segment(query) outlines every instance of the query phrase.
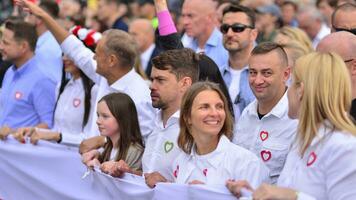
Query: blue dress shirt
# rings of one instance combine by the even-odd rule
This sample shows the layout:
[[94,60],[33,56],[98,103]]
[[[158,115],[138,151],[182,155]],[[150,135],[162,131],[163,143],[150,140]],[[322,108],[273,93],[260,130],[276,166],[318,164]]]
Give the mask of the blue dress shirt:
[[[216,28],[215,28],[206,43],[204,49],[204,54],[211,58],[217,65],[219,67],[220,71],[222,70],[223,66],[227,65],[228,55],[228,51],[224,48],[223,43],[223,36],[221,32]],[[198,41],[194,38],[190,43],[185,45],[185,47],[190,48],[197,52],[198,48]]]
[[35,55],[37,58],[38,63],[38,67],[50,78],[58,84],[61,80],[63,65],[62,56],[62,52],[60,47],[58,43],[55,39],[53,35],[48,31],[47,31],[41,35],[38,39],[36,46]]
[[38,67],[38,62],[35,56],[34,56],[19,68],[12,66],[8,69],[4,77],[2,90],[0,96],[0,126],[6,125],[12,128],[16,128],[28,126],[35,126],[41,123],[46,123],[51,129],[53,122],[53,116],[55,101],[55,90],[56,84],[41,71]]

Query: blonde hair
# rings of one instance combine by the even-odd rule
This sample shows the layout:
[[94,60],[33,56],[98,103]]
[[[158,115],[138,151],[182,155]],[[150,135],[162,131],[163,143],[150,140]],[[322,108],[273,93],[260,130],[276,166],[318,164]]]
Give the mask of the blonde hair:
[[351,84],[349,75],[346,66],[341,58],[336,53],[324,53],[314,52],[297,59],[293,75],[293,86],[299,86],[302,82],[304,86],[304,91],[299,114],[298,137],[300,147],[300,152],[302,156],[310,145],[312,141],[316,136],[319,126],[327,119],[332,125],[334,130],[335,129],[349,132],[356,137],[356,128],[351,119],[348,113],[351,105]]
[[207,82],[198,82],[192,85],[190,89],[187,91],[183,97],[181,105],[180,118],[179,122],[180,130],[178,140],[178,145],[185,153],[190,154],[194,143],[194,138],[192,137],[190,125],[188,124],[188,120],[191,115],[193,102],[197,95],[202,92],[207,90],[209,91],[213,91],[217,92],[224,104],[224,109],[226,116],[223,127],[220,131],[219,136],[224,135],[230,139],[232,138],[233,124],[233,119],[230,113],[229,108],[226,97],[224,95],[217,84],[211,82],[205,81]]
[[281,34],[287,37],[291,40],[294,41],[299,42],[308,53],[314,51],[311,41],[307,35],[304,31],[298,28],[286,26],[285,26],[280,29],[279,28],[278,34]]

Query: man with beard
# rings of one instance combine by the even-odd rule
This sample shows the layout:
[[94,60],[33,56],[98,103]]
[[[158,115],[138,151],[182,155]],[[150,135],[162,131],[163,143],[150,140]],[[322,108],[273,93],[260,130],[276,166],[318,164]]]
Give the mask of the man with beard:
[[231,5],[224,9],[222,23],[220,29],[223,34],[223,45],[229,54],[228,65],[223,67],[222,74],[225,82],[229,90],[230,97],[233,103],[234,114],[236,122],[246,106],[255,99],[248,83],[248,60],[255,43],[258,32],[255,28],[255,20],[256,22],[255,14],[252,10],[246,7],[238,5]]

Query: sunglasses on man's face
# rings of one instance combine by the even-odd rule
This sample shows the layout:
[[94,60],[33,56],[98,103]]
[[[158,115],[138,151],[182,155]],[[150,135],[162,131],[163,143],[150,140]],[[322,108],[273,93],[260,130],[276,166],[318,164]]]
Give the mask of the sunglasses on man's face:
[[355,35],[356,35],[356,28],[351,29],[339,28],[334,27],[335,31],[335,32],[344,31],[349,32]]
[[250,28],[252,29],[255,27],[242,24],[237,23],[230,25],[226,24],[222,24],[220,27],[220,31],[224,34],[226,34],[229,30],[231,28],[233,32],[238,33],[243,32],[246,28]]

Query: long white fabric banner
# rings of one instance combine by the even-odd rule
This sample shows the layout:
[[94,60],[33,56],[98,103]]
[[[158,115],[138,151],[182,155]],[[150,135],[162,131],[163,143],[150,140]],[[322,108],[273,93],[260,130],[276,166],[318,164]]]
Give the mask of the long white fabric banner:
[[82,179],[87,170],[85,166],[81,163],[81,159],[77,148],[41,141],[37,145],[33,145],[28,142],[22,145],[11,137],[4,141],[0,141],[0,199],[9,200],[20,200],[24,199],[29,200],[36,199],[78,199],[89,200],[93,199],[98,200],[112,199],[125,200],[148,200],[153,199],[157,200],[214,199],[229,200],[236,199],[223,185],[217,186],[195,185],[184,185],[168,183],[158,184],[153,190],[147,187],[142,177],[128,174],[121,178],[115,178],[97,171],[90,171],[89,175]]

